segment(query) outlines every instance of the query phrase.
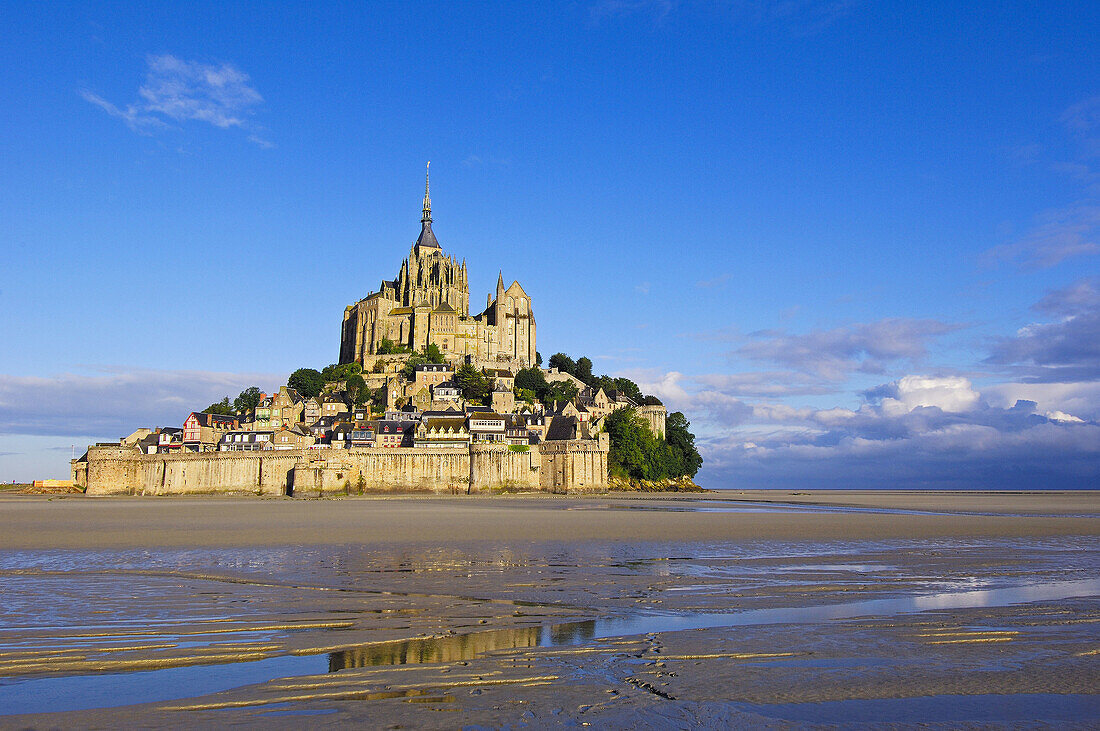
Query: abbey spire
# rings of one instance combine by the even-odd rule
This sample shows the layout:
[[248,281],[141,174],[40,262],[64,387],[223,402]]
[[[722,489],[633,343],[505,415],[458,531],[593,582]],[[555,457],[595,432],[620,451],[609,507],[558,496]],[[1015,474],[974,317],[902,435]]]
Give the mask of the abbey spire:
[[[428,168],[426,168],[425,187],[425,192],[422,213],[422,230],[415,244],[415,250],[426,249],[442,249],[436,238],[432,230],[431,204],[429,193],[429,179]],[[430,160],[427,165],[430,167]]]
[[432,219],[431,216],[431,204],[429,194],[429,176],[430,162],[429,160],[426,166],[425,187],[425,193],[423,202],[422,219],[422,223],[430,223]]

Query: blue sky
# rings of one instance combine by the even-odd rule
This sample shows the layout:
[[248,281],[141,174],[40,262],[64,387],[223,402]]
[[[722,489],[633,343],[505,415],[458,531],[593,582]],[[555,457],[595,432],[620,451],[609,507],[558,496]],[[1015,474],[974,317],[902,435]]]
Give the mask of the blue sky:
[[65,475],[72,446],[119,437],[140,425],[179,425],[189,412],[252,384],[271,391],[297,366],[320,367],[337,359],[341,310],[393,275],[417,233],[424,162],[431,159],[434,227],[445,250],[468,260],[474,307],[494,287],[498,268],[532,294],[541,352],[591,356],[598,372],[630,376],[691,418],[706,460],[701,483],[729,487],[1086,487],[1100,483],[1100,68],[1100,7],[1093,3],[699,2],[597,0],[543,4],[353,3],[7,4],[0,13],[9,32],[1,51],[5,114],[0,116],[0,243],[5,263],[0,298],[0,480]]

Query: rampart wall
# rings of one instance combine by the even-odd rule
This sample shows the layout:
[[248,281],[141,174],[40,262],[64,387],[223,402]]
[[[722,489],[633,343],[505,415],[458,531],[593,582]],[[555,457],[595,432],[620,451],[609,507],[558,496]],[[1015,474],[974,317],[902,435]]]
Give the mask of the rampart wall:
[[542,466],[540,477],[540,489],[547,492],[563,493],[568,492],[588,492],[603,491],[607,489],[609,441],[607,433],[600,433],[598,440],[547,441],[541,444]]
[[505,445],[474,444],[470,448],[471,471],[470,478],[473,492],[504,490],[536,491],[541,489],[540,475],[542,467],[541,445],[532,445],[522,449],[511,449]]
[[73,460],[72,479],[90,495],[128,494],[133,495],[161,495],[214,492],[309,496],[339,493],[424,492],[482,492],[504,490],[561,492],[603,490],[607,487],[607,436],[602,434],[600,440],[575,440],[567,442],[546,442],[521,449],[500,445],[476,444],[468,448],[316,449],[252,452],[218,452],[147,455],[130,446],[89,447],[87,461]]

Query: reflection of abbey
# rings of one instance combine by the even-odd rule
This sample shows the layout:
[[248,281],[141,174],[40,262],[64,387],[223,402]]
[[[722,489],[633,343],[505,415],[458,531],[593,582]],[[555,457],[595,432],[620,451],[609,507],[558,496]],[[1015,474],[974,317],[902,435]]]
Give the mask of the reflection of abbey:
[[479,366],[505,367],[513,370],[535,364],[536,326],[530,298],[517,281],[505,288],[502,275],[498,275],[495,296],[488,295],[486,308],[478,314],[470,315],[468,275],[465,260],[461,262],[444,253],[432,229],[431,203],[426,179],[421,232],[393,280],[383,280],[378,291],[345,309],[341,336],[340,363],[358,362],[368,369],[384,340],[419,351],[434,343],[449,359],[470,362]]

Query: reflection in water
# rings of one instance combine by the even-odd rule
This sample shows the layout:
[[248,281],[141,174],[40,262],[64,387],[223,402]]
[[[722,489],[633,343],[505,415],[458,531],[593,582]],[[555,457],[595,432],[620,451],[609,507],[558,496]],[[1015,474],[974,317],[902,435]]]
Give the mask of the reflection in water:
[[1063,599],[1100,594],[1100,580],[1079,580],[1026,585],[995,589],[906,596],[800,607],[778,607],[727,613],[693,612],[671,614],[642,614],[626,617],[488,631],[443,638],[430,638],[369,645],[329,654],[329,671],[370,666],[452,662],[472,659],[485,652],[530,647],[550,647],[580,644],[591,640],[650,633],[721,627],[793,623],[809,623],[865,616],[887,616],[929,610],[1001,606],[1034,601]]
[[486,652],[535,647],[579,644],[593,638],[596,631],[596,621],[583,621],[544,626],[536,626],[486,631],[441,638],[426,638],[366,645],[329,654],[329,672],[336,672],[347,668],[428,663],[445,663],[472,659]]
[[736,626],[794,623],[809,623],[866,616],[888,616],[919,611],[1000,606],[1044,600],[1056,600],[1100,595],[1100,580],[1089,580],[1048,582],[995,589],[904,596],[835,604],[758,609],[729,613],[688,612],[673,615],[643,614],[622,618],[597,620],[594,637],[601,638],[649,633]]

